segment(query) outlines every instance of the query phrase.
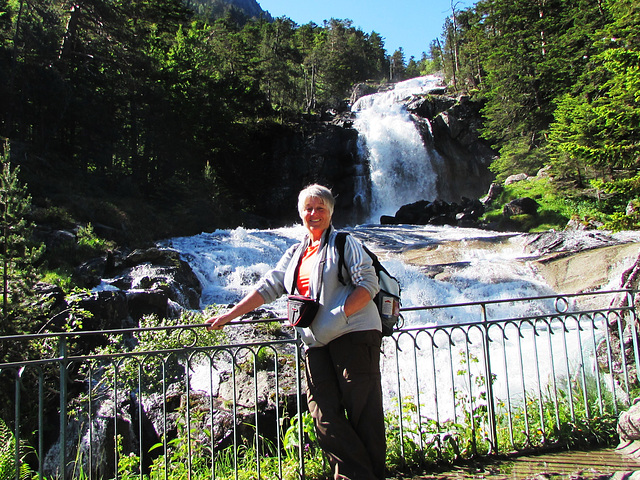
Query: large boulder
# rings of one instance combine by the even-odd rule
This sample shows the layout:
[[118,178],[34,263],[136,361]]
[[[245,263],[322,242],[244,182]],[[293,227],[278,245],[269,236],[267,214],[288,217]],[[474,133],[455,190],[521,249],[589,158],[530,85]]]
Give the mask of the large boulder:
[[[170,303],[191,309],[198,309],[202,287],[197,277],[187,262],[181,259],[179,253],[173,250],[153,247],[146,249],[137,249],[127,255],[121,256],[111,261],[100,259],[91,260],[82,265],[76,270],[78,280],[84,279],[86,287],[90,288],[100,286],[101,289],[111,289],[126,292],[131,300],[138,303],[147,302],[149,308],[142,306],[139,310],[143,313],[155,313],[166,317]],[[78,272],[85,272],[83,278]],[[134,318],[140,318],[140,314]]]
[[[179,253],[172,249],[152,248],[135,250],[127,255],[119,254],[111,254],[87,261],[76,269],[75,278],[78,283],[91,291],[87,290],[69,295],[65,298],[64,293],[51,286],[42,285],[38,286],[43,299],[49,298],[56,305],[55,312],[42,328],[50,329],[63,329],[69,321],[76,321],[73,317],[82,318],[81,324],[74,326],[83,330],[100,331],[136,327],[145,315],[155,315],[160,318],[177,318],[183,309],[195,310],[199,309],[202,286],[188,263],[181,259]],[[79,342],[79,348],[87,351],[104,342],[104,339],[83,337],[83,342]],[[77,315],[84,310],[89,315]]]
[[504,205],[503,210],[503,215],[508,218],[512,216],[521,215],[536,215],[539,208],[539,204],[533,199],[529,197],[523,197],[521,198],[515,199],[508,203]]

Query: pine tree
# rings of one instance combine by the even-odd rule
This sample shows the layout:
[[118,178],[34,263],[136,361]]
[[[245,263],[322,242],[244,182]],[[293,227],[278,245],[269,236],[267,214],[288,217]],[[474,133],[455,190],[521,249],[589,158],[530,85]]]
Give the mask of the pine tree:
[[31,208],[31,198],[25,186],[21,184],[18,176],[20,167],[11,168],[9,149],[9,141],[4,144],[4,152],[0,158],[2,169],[0,176],[0,210],[2,219],[0,239],[0,263],[2,271],[2,326],[0,330],[3,334],[24,333],[33,312],[32,302],[33,288],[37,280],[35,264],[42,253],[44,247],[34,245],[31,239],[32,235],[32,225],[27,221],[26,217]]

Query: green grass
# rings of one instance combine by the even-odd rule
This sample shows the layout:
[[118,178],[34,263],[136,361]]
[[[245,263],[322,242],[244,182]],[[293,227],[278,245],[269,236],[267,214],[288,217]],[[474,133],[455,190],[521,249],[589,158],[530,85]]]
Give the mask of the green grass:
[[[610,218],[600,210],[598,201],[591,190],[577,189],[568,184],[563,184],[553,181],[548,178],[534,178],[504,186],[504,191],[490,206],[482,219],[487,222],[495,222],[507,229],[515,229],[519,231],[534,232],[550,230],[564,230],[568,221],[572,219],[584,224],[603,224]],[[506,219],[503,214],[503,206],[511,201],[523,197],[529,197],[535,200],[540,206],[536,215],[519,215]]]

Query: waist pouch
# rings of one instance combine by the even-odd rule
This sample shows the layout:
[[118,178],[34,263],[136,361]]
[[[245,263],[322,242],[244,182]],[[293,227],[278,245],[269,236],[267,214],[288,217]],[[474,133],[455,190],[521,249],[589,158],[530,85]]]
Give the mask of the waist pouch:
[[315,318],[319,308],[319,302],[312,298],[301,295],[289,295],[287,307],[288,315],[288,320],[292,326],[299,327],[309,327]]

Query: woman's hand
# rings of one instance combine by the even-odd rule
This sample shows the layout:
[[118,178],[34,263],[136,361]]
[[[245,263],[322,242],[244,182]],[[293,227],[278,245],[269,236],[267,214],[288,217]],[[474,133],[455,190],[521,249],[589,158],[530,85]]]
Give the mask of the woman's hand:
[[361,286],[358,286],[347,298],[345,302],[344,309],[345,315],[348,317],[352,315],[366,306],[369,301],[371,300],[371,296],[368,290]]
[[234,319],[243,315],[259,307],[264,303],[264,298],[256,289],[243,298],[240,302],[227,312],[223,314],[215,316],[205,321],[205,323],[210,325],[206,327],[208,331],[213,330],[220,330],[228,323]]
[[211,318],[206,320],[205,323],[210,325],[206,327],[208,331],[215,330],[223,330],[221,329],[235,317],[226,314],[222,314]]

